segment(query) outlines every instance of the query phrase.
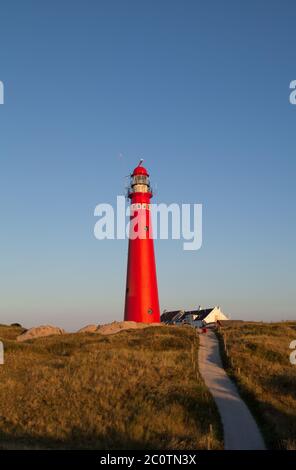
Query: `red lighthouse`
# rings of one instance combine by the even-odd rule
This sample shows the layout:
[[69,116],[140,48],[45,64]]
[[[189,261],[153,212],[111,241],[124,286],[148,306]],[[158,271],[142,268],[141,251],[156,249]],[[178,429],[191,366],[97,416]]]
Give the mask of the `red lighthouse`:
[[152,235],[151,212],[150,200],[152,196],[148,172],[142,165],[142,159],[139,164],[134,170],[131,176],[128,192],[128,196],[131,200],[130,230],[128,254],[128,258],[126,290],[124,320],[148,323],[160,322],[160,315],[154,247]]

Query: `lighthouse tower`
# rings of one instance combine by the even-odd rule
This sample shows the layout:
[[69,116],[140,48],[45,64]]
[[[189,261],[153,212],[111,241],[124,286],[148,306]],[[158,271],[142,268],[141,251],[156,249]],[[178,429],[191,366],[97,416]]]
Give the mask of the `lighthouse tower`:
[[160,315],[158,293],[156,269],[152,231],[150,204],[150,200],[152,196],[148,172],[142,165],[142,159],[139,164],[134,170],[130,178],[130,184],[128,190],[128,196],[131,200],[130,230],[127,273],[125,305],[124,320],[148,323],[160,322]]

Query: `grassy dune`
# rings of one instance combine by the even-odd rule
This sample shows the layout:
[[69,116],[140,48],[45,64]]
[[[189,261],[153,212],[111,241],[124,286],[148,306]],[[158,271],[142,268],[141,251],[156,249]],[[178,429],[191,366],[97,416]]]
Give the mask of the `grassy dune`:
[[290,322],[273,324],[261,323],[227,322],[221,332],[224,343],[223,349],[225,354],[225,344],[227,352],[224,356],[224,361],[229,373],[234,377],[237,382],[242,395],[253,410],[264,433],[266,440],[271,448],[286,449],[296,449],[296,366],[291,364],[289,360],[290,353],[289,344],[296,339],[296,322]]
[[187,327],[156,327],[143,330],[126,331],[108,336],[86,333],[35,339],[25,343],[16,343],[15,338],[21,332],[21,328],[0,326],[0,339],[5,343],[5,364],[0,367],[0,447],[9,449],[26,448],[52,448],[117,449],[218,449],[222,447],[220,424],[216,409],[212,399],[200,378],[197,368],[198,338],[193,330]]

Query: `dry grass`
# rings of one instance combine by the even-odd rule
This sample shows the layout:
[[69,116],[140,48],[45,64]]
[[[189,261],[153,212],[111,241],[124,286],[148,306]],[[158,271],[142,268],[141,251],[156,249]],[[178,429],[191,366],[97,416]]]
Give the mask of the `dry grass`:
[[0,367],[0,439],[2,448],[121,449],[222,449],[221,429],[218,415],[212,399],[200,378],[197,368],[197,356],[198,338],[190,327],[158,327],[123,332],[109,336],[86,333],[35,339],[25,343],[16,343],[15,338],[21,332],[21,328],[0,326],[0,338],[5,344],[5,364]]
[[289,347],[291,341],[296,339],[296,322],[289,322],[273,324],[261,323],[227,322],[221,332],[226,345],[227,353],[224,357],[224,361],[229,373],[235,377],[242,395],[248,402],[258,420],[270,448],[296,450],[296,366],[291,364],[289,358],[291,351]]

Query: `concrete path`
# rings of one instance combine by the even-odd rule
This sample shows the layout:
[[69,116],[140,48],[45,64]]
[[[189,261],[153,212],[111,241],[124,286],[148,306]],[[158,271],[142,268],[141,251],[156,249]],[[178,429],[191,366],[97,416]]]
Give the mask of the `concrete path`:
[[225,450],[265,450],[265,445],[262,436],[255,421],[246,405],[240,397],[236,387],[230,379],[223,368],[220,356],[218,341],[214,332],[208,330],[207,334],[200,334],[200,344],[198,362],[199,360],[199,370],[204,380],[218,407],[224,430],[224,444]]

